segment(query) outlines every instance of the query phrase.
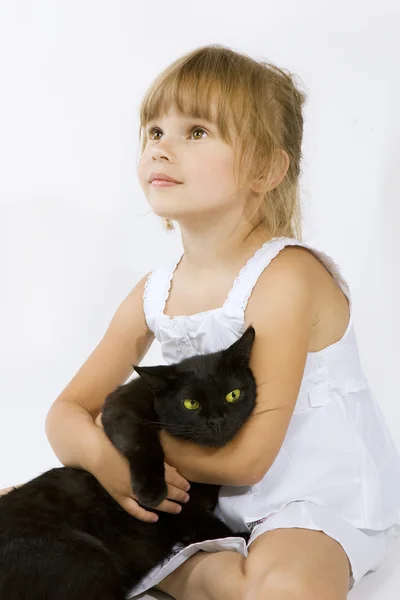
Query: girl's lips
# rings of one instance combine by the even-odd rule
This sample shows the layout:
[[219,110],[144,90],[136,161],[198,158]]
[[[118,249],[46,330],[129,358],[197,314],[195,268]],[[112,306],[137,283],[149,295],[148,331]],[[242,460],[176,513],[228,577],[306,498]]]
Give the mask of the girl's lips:
[[178,183],[160,179],[154,179],[151,184],[152,186],[159,187],[166,187],[170,186],[179,185]]

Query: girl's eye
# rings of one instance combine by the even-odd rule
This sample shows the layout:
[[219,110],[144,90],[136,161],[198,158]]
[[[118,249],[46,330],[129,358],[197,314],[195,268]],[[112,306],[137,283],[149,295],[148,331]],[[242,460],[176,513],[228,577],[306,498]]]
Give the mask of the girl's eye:
[[[193,132],[198,131],[199,131],[203,132],[208,133],[202,128],[197,127],[197,128],[192,129]],[[202,139],[202,137],[201,137],[197,139]]]
[[200,403],[197,400],[187,399],[183,401],[183,405],[184,405],[186,409],[191,410],[196,410],[200,407]]
[[240,395],[240,389],[236,389],[226,395],[225,400],[229,403],[233,403],[237,401],[239,399]]
[[[161,130],[155,127],[153,127],[148,130],[147,134],[150,140],[151,139],[152,139],[151,137],[153,133],[160,132]],[[207,133],[208,132],[204,129],[200,127],[195,127],[190,131],[192,132],[199,131]],[[198,138],[196,139],[202,139],[202,137]]]

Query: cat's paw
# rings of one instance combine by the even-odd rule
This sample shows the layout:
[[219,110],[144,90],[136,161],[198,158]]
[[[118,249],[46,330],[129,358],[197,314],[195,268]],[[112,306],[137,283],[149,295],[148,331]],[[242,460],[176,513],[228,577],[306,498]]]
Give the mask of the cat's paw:
[[156,508],[162,501],[166,499],[168,490],[166,482],[163,480],[159,480],[153,477],[149,477],[145,479],[147,480],[139,481],[136,479],[132,486],[135,496],[140,504],[152,508]]

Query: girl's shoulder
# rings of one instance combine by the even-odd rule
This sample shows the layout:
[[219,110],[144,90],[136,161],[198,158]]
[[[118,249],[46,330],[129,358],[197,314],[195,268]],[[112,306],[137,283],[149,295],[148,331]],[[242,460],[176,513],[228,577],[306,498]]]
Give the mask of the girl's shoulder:
[[311,333],[309,343],[309,352],[316,352],[340,340],[346,331],[351,317],[351,305],[349,289],[338,267],[331,257],[321,251],[299,241],[290,239],[282,241],[274,250],[273,255],[267,263],[267,268],[262,269],[249,296],[246,312],[246,321],[251,322],[260,318],[268,319],[269,312],[272,318],[275,307],[286,308],[288,313],[295,314],[297,305],[303,304],[309,307],[303,318],[311,318]]

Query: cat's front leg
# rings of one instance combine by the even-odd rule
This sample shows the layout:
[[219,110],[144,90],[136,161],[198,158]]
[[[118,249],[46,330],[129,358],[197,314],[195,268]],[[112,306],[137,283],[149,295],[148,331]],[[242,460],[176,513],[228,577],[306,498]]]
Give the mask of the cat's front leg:
[[121,386],[107,397],[102,411],[102,423],[104,431],[112,443],[129,461],[132,490],[140,504],[153,508],[159,505],[167,497],[167,485],[165,480],[164,452],[158,436],[159,427],[153,405],[152,395],[143,386],[140,380],[136,379],[123,386]]
[[133,491],[140,504],[152,508],[157,507],[167,496],[167,485],[165,481],[165,476],[164,453],[160,442],[157,433],[152,431],[150,436],[148,431],[146,437],[146,444],[140,446],[140,439],[135,449],[134,447],[127,456],[130,465],[131,481]]

